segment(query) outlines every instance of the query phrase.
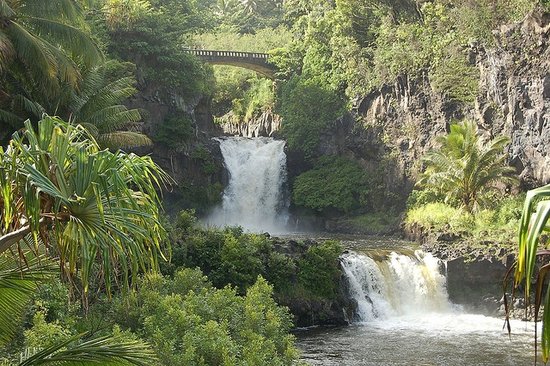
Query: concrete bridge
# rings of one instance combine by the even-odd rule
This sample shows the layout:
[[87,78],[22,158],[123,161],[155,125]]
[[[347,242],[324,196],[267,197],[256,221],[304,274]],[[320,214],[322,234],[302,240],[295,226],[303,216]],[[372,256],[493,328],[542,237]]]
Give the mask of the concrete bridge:
[[189,53],[208,63],[215,65],[228,65],[250,69],[268,78],[273,79],[276,68],[268,62],[269,55],[265,53],[257,53],[234,51],[196,50],[198,49],[186,49],[185,52]]

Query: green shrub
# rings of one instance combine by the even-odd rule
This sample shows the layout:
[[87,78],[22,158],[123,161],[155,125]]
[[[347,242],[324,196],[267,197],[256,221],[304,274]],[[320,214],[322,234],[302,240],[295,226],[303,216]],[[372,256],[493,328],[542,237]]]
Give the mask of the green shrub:
[[368,185],[368,180],[365,172],[359,164],[351,160],[345,158],[333,156],[327,156],[319,159],[314,166],[314,168],[299,175],[294,182],[292,195],[294,203],[320,212],[326,212],[327,210],[334,209],[341,211],[346,212],[365,204],[369,190]]
[[221,170],[221,166],[218,166],[215,162],[211,152],[203,145],[199,143],[193,150],[190,154],[191,158],[199,162],[202,170],[205,174],[210,175],[215,173]]
[[194,130],[191,118],[185,114],[168,116],[157,128],[156,134],[154,136],[155,142],[164,144],[170,148],[176,149],[185,146],[185,144],[193,135]]
[[173,280],[156,275],[146,277],[139,283],[139,291],[130,297],[122,300],[113,320],[123,325],[131,315],[135,320],[135,331],[152,344],[163,365],[269,365],[280,366],[294,364],[298,355],[294,345],[294,337],[288,333],[292,324],[288,311],[275,303],[272,296],[272,287],[260,276],[247,291],[245,296],[238,296],[235,290],[229,287],[218,289],[212,288],[198,270],[185,270],[176,274]]
[[474,65],[470,65],[467,60],[465,55],[460,52],[449,52],[449,55],[441,60],[438,64],[433,67],[430,73],[430,78],[431,84],[435,90],[447,96],[452,100],[466,104],[473,105],[479,89],[479,69]]
[[339,242],[335,241],[327,241],[319,245],[311,246],[297,264],[299,269],[298,276],[298,282],[307,293],[317,297],[332,299],[336,297],[339,282],[340,270],[340,266],[339,257],[342,252],[342,248]]
[[432,202],[412,209],[407,212],[406,223],[410,225],[415,224],[419,225],[424,228],[437,231],[448,231],[450,230],[454,232],[470,231],[474,228],[474,224],[472,216],[462,209],[453,207],[447,204],[436,202]]

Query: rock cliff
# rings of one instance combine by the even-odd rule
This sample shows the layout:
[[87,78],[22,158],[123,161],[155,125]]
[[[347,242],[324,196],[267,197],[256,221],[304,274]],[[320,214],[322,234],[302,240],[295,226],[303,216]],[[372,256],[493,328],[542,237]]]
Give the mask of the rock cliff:
[[449,123],[454,120],[466,118],[477,120],[480,130],[488,138],[502,133],[512,139],[508,151],[510,164],[516,168],[525,189],[550,182],[550,156],[548,147],[550,143],[550,14],[537,9],[520,22],[495,31],[497,42],[488,49],[472,43],[468,49],[470,64],[479,70],[479,90],[474,102],[469,104],[454,101],[443,92],[435,90],[427,71],[414,78],[404,75],[400,76],[393,84],[385,85],[367,95],[358,98],[353,102],[352,117],[335,121],[332,131],[324,135],[319,150],[319,154],[334,153],[350,156],[362,162],[365,168],[381,178],[387,194],[402,202],[413,186],[420,168],[420,159],[435,143],[435,137],[448,131]]

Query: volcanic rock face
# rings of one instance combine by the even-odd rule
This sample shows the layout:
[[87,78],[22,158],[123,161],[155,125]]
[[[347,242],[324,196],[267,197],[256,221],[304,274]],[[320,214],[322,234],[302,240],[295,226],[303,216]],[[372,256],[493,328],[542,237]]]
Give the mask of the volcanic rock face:
[[[487,139],[502,134],[512,138],[508,151],[510,164],[516,168],[525,188],[529,188],[550,182],[550,158],[548,146],[550,146],[550,54],[549,42],[550,28],[550,14],[537,9],[522,21],[496,31],[497,43],[489,48],[473,45],[468,48],[470,64],[479,70],[479,91],[473,103],[461,103],[448,98],[444,92],[436,91],[427,72],[414,78],[402,74],[393,84],[385,85],[371,93],[355,100],[350,123],[343,123],[346,119],[335,121],[333,128],[324,135],[319,148],[319,154],[336,152],[359,160],[366,168],[381,177],[388,193],[404,197],[410,192],[420,169],[420,159],[435,143],[435,137],[446,132],[451,121],[467,118],[477,121],[482,134]],[[381,166],[385,168],[375,173],[375,168]]]

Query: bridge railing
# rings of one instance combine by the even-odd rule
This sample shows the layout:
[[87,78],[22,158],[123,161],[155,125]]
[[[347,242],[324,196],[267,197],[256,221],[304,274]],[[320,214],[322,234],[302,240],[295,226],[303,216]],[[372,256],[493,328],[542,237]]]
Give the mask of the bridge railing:
[[209,57],[229,57],[255,59],[267,60],[269,57],[269,55],[265,53],[241,52],[242,51],[221,51],[209,50],[189,49],[185,49],[185,52],[198,56]]

